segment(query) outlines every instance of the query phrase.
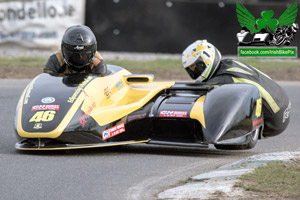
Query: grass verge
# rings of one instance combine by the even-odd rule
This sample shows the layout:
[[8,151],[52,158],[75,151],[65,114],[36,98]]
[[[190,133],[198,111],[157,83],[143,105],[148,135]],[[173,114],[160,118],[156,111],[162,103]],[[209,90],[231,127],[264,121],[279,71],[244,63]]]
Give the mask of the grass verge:
[[46,58],[28,57],[16,57],[12,58],[0,58],[0,65],[1,69],[3,67],[9,66],[10,67],[27,68],[34,68],[38,69],[45,64],[47,60]]
[[[156,59],[154,60],[106,60],[107,63],[110,64],[122,66],[133,73],[150,73],[155,75],[156,79],[181,80],[188,80],[190,79],[187,74],[182,67],[180,59]],[[0,58],[0,78],[26,78],[30,79],[42,72],[43,67],[47,60],[47,58],[28,57],[16,57],[12,58]],[[237,59],[242,62],[247,63],[257,68],[267,74],[275,80],[300,80],[300,60],[275,60],[253,59]]]
[[[154,60],[148,60],[144,61],[138,60],[106,60],[106,62],[110,64],[122,66],[125,68],[135,70],[167,70],[171,69],[177,71],[182,71],[181,60],[179,59],[156,59]],[[255,59],[247,59],[236,59],[244,63],[247,63],[259,69],[283,69],[300,68],[300,59],[290,60],[279,60],[271,61],[273,60]],[[39,68],[43,66],[46,62],[48,58],[26,57],[15,57],[11,58],[0,58],[0,67],[8,66],[21,67]]]
[[245,191],[250,192],[252,196],[257,196],[261,199],[272,197],[276,197],[276,199],[300,199],[300,160],[295,159],[288,162],[276,162],[268,163],[267,165],[261,166],[256,169],[251,173],[245,174],[240,177],[240,181],[235,184],[235,187],[242,187]]

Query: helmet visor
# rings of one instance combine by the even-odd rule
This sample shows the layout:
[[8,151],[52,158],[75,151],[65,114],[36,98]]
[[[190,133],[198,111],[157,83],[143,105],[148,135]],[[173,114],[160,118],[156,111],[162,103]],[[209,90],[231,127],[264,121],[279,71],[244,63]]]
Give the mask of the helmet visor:
[[67,47],[63,46],[63,53],[64,57],[68,64],[79,69],[84,67],[90,64],[93,57],[94,53],[92,50],[84,48],[85,49],[80,50],[76,50],[77,47],[71,47],[71,49],[70,50],[70,46],[66,48]]
[[185,68],[188,73],[192,79],[196,79],[202,74],[206,67],[205,63],[202,61],[198,61],[197,63],[193,64],[186,68]]

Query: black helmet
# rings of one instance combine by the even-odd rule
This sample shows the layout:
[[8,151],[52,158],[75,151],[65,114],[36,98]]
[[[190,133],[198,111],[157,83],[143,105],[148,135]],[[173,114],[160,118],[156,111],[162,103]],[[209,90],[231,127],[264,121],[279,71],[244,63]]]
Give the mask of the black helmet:
[[63,56],[66,63],[71,66],[74,70],[79,71],[83,70],[86,66],[92,63],[92,58],[93,58],[97,48],[97,43],[96,38],[94,34],[89,27],[82,25],[75,25],[77,26],[72,26],[67,29],[63,35],[61,47]]

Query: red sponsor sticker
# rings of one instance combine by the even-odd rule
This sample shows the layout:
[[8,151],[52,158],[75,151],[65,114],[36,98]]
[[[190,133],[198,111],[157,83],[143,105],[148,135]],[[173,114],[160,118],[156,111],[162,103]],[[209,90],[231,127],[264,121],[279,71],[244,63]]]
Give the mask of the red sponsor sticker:
[[253,126],[254,126],[262,122],[263,120],[262,116],[261,118],[257,119],[257,120],[252,122]]
[[84,128],[85,124],[87,121],[87,120],[90,116],[90,115],[94,108],[96,108],[96,104],[94,101],[92,104],[87,111],[88,112],[84,112],[86,113],[80,117],[80,123],[82,124],[82,128]]
[[262,116],[261,118],[257,119],[257,120],[252,122],[253,127],[256,126],[256,128],[259,128],[259,125],[263,120]]
[[34,105],[36,106],[32,106],[32,111],[47,110],[59,110],[60,106],[61,105]]
[[187,111],[160,111],[160,115],[158,116],[163,117],[187,117]]
[[102,139],[105,140],[115,136],[124,132],[125,132],[125,128],[124,123],[123,123],[116,125],[110,128],[103,131],[102,132]]

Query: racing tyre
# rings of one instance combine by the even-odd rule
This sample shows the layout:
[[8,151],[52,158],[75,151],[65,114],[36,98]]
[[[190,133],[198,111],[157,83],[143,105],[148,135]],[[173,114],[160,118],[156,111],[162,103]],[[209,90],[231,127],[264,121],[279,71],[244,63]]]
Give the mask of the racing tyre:
[[216,149],[227,150],[243,150],[252,149],[256,144],[259,137],[260,129],[261,128],[254,130],[252,134],[249,137],[249,142],[247,144],[239,145],[220,145],[216,144],[214,145]]

